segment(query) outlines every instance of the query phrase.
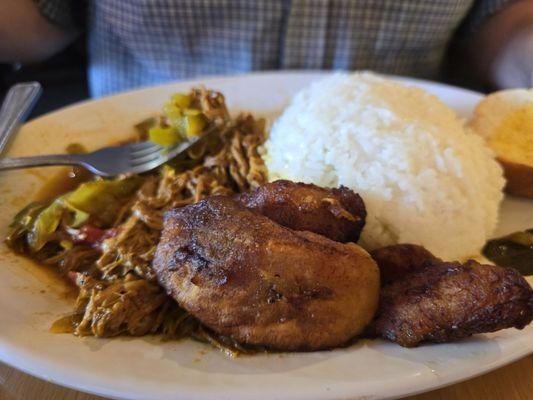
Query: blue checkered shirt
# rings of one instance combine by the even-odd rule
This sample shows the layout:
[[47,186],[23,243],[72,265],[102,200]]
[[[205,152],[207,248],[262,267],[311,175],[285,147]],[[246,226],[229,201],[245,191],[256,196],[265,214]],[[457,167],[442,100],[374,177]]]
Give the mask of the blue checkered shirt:
[[89,47],[89,78],[92,95],[99,96],[132,88],[203,75],[229,74],[257,70],[292,69],[368,69],[395,74],[432,78],[437,78],[447,47],[452,39],[476,30],[484,20],[502,8],[509,0],[214,0],[34,0],[44,16],[54,23],[67,29],[82,27],[88,29]]

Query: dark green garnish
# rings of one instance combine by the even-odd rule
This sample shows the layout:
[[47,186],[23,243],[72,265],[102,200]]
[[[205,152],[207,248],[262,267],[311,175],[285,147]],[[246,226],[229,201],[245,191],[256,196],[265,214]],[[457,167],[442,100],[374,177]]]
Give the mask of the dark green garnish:
[[533,228],[522,232],[516,232],[506,236],[488,241],[483,249],[483,255],[496,264],[502,266],[515,268],[523,275],[533,275]]

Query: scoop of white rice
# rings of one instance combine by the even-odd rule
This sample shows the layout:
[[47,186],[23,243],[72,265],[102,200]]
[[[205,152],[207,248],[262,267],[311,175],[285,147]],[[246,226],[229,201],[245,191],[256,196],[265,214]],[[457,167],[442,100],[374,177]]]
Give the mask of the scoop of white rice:
[[295,96],[290,105],[274,124],[265,148],[270,181],[282,178],[330,187],[344,185],[359,193],[367,205],[368,217],[360,242],[367,250],[396,243],[412,243],[422,245],[439,257],[450,260],[476,255],[496,226],[504,182],[501,169],[480,137],[467,131],[459,118],[437,98],[418,88],[405,86],[369,73],[335,74],[312,85]]

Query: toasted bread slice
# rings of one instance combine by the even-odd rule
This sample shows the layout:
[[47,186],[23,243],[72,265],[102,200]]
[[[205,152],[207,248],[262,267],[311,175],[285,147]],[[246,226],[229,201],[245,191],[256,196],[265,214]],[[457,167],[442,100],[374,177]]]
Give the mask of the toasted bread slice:
[[514,195],[533,198],[533,89],[515,89],[496,92],[488,96],[479,103],[475,109],[473,118],[470,123],[471,128],[478,134],[485,138],[488,144],[495,152],[498,160],[503,166],[507,180],[506,191]]

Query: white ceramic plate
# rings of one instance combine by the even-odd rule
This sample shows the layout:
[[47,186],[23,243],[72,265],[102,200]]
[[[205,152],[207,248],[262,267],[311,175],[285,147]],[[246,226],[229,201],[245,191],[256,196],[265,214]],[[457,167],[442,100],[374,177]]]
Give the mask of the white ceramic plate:
[[[395,397],[429,390],[483,373],[529,354],[533,348],[533,324],[521,331],[511,329],[476,337],[453,344],[427,345],[414,349],[405,349],[389,342],[364,340],[346,349],[311,353],[258,355],[229,359],[217,350],[189,340],[163,343],[156,338],[118,338],[109,340],[77,337],[49,333],[48,328],[54,319],[71,308],[71,303],[65,300],[63,287],[28,261],[12,254],[1,243],[0,256],[0,359],[16,368],[58,384],[105,396],[132,399],[260,399],[378,399]],[[133,124],[158,111],[170,94],[200,83],[223,92],[231,108],[267,113],[281,109],[296,91],[325,75],[318,73],[294,73],[259,74],[172,84],[118,95],[73,106],[40,118],[24,126],[11,149],[10,154],[20,156],[64,151],[66,143],[79,142],[90,148],[96,148],[131,134]],[[4,237],[8,223],[17,210],[27,203],[51,173],[50,169],[0,173],[0,236]],[[476,93],[433,83],[406,80],[437,95],[461,115],[467,117],[481,96]],[[503,205],[499,234],[533,226],[533,202],[508,198]]]

